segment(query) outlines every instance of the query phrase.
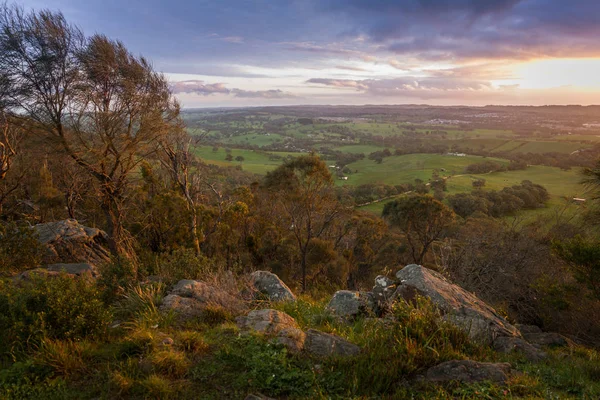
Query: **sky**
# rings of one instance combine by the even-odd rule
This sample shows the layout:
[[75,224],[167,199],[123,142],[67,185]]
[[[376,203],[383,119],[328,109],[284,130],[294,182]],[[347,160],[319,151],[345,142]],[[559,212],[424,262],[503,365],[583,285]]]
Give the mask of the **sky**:
[[600,0],[228,0],[21,0],[17,3],[27,8],[60,11],[87,34],[101,33],[122,41],[133,53],[144,55],[170,80],[173,91],[184,107],[223,107],[310,104],[542,105],[553,104],[600,104]]

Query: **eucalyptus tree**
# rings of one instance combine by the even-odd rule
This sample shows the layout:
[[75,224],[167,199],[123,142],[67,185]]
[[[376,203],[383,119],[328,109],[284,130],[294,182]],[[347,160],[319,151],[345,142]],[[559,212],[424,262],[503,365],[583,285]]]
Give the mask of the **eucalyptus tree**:
[[123,223],[128,189],[141,161],[158,152],[160,140],[169,135],[171,122],[176,120],[179,108],[175,106],[167,81],[145,58],[133,55],[122,43],[98,34],[87,39],[79,28],[68,23],[62,14],[45,10],[27,13],[17,6],[10,7],[4,6],[0,13],[0,69],[5,75],[10,88],[9,95],[13,110],[34,122],[55,150],[63,152],[73,159],[82,171],[97,181],[100,205],[106,220],[106,228],[110,237],[110,248],[114,255],[130,255],[130,245]]

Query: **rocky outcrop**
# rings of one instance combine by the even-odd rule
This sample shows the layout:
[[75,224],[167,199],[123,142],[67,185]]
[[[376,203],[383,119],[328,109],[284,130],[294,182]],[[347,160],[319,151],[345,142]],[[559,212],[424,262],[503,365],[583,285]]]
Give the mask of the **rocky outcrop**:
[[541,332],[537,333],[529,333],[523,335],[526,340],[532,344],[541,346],[562,347],[572,346],[573,344],[571,340],[558,333],[552,332]]
[[532,362],[537,362],[541,361],[547,357],[546,353],[529,343],[523,339],[515,337],[499,337],[493,342],[493,349],[500,353],[510,354],[513,353],[520,353],[524,355],[526,359]]
[[209,307],[216,307],[221,308],[233,314],[238,314],[243,312],[246,308],[243,301],[218,288],[201,281],[187,280],[181,280],[174,286],[172,290],[163,300],[160,307],[161,311],[165,312],[172,311],[176,313],[183,319],[188,319],[200,316]]
[[471,293],[450,282],[438,273],[418,265],[413,264],[405,267],[396,274],[399,281],[395,296],[411,302],[418,295],[428,298],[441,310],[445,319],[467,332],[472,339],[487,344],[492,344],[496,338],[504,336],[509,337],[520,337],[519,331],[502,317],[490,306]]
[[349,318],[372,313],[373,307],[373,302],[369,294],[365,292],[360,292],[344,290],[341,290],[336,292],[328,304],[327,309],[339,317]]
[[46,266],[25,271],[16,276],[15,279],[20,280],[30,280],[34,277],[50,278],[57,277],[63,274],[69,277],[81,277],[94,278],[98,277],[97,271],[95,267],[86,263],[68,263],[66,264],[60,263],[58,264],[53,264]]
[[271,309],[264,309],[260,310],[253,310],[246,316],[238,317],[236,320],[238,327],[243,330],[250,330],[269,335],[275,335],[285,329],[299,329],[299,328],[294,318],[283,312]]
[[360,347],[338,336],[311,329],[305,332],[301,330],[295,320],[290,316],[283,312],[271,309],[253,310],[246,316],[237,318],[236,320],[239,328],[243,331],[252,331],[273,337],[275,342],[282,344],[290,351],[295,353],[304,352],[316,357],[329,357],[333,356],[344,357],[357,355],[361,351]]
[[569,339],[562,335],[558,333],[552,332],[543,332],[542,329],[537,326],[533,325],[524,325],[518,324],[514,326],[516,326],[519,330],[524,338],[529,342],[535,345],[540,346],[552,346],[559,347],[572,346],[573,342]]
[[267,271],[255,271],[250,275],[250,279],[253,286],[257,291],[272,301],[294,301],[297,299],[289,288],[277,275]]
[[507,363],[486,363],[469,360],[454,360],[442,363],[429,369],[426,374],[426,380],[433,382],[440,382],[456,381],[465,383],[469,383],[485,381],[490,381],[496,383],[506,383],[510,376],[511,372],[511,365]]
[[334,356],[341,357],[354,356],[360,353],[361,349],[360,347],[338,336],[326,333],[313,329],[309,329],[306,333],[306,339],[304,343],[304,350],[310,354],[319,357],[327,357]]
[[34,229],[41,244],[45,246],[46,250],[43,260],[43,264],[69,263],[85,263],[96,267],[110,260],[110,254],[107,245],[107,235],[104,231],[94,228],[85,227],[72,219],[35,225]]
[[97,272],[96,268],[92,265],[87,263],[58,263],[46,266],[46,270],[54,272],[64,272],[71,275],[79,276],[88,275],[92,277],[97,277]]

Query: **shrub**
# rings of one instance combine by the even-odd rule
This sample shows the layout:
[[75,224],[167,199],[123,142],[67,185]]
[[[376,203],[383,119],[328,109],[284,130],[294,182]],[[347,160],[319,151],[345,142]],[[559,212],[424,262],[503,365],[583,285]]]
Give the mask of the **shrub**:
[[126,288],[134,284],[137,280],[137,269],[134,263],[129,259],[121,257],[118,257],[113,259],[111,263],[106,264],[101,268],[100,273],[101,277],[98,281],[103,293],[102,296],[106,303],[113,303],[118,297],[124,293]]
[[2,343],[8,346],[16,346],[26,350],[31,344],[38,345],[44,338],[80,340],[78,339],[99,337],[104,333],[112,318],[111,312],[107,309],[101,300],[101,294],[96,285],[85,279],[74,279],[63,275],[51,278],[34,277],[31,281],[23,282],[18,285],[4,283],[0,289],[0,333],[4,339]]
[[199,279],[211,273],[214,269],[210,260],[203,256],[197,256],[192,249],[181,248],[169,253],[162,253],[158,255],[153,255],[150,260],[146,261],[146,265],[147,273],[151,275],[158,275],[166,284],[171,284],[183,279]]
[[29,227],[20,227],[13,223],[5,224],[0,223],[0,276],[5,275],[9,275],[29,269],[34,268],[40,265],[44,249],[40,242],[38,241],[34,231]]

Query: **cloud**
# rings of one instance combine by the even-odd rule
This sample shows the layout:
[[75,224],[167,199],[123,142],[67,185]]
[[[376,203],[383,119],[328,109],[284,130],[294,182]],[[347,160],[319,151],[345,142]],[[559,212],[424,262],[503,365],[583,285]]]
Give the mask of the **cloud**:
[[556,0],[405,0],[401,1],[385,0],[328,0],[321,2],[323,10],[337,16],[343,15],[349,26],[345,33],[349,37],[361,38],[399,55],[409,55],[424,60],[433,60],[504,59],[527,60],[546,56],[555,57],[600,56],[600,43],[596,40],[600,33],[600,1],[574,0],[567,2]]
[[212,84],[204,83],[204,81],[198,80],[186,80],[188,81],[183,81],[171,83],[171,90],[174,94],[185,93],[194,93],[206,96],[219,93],[222,94],[230,94],[230,89],[226,88],[223,83],[214,83]]
[[308,80],[307,79],[306,83],[317,84],[322,85],[339,88],[350,88],[355,89],[361,91],[365,91],[369,89],[369,86],[362,82],[367,82],[363,81],[344,79],[317,78],[312,78]]
[[238,36],[230,36],[226,37],[220,38],[220,40],[230,43],[233,43],[240,44],[244,43],[244,39],[242,37]]
[[367,70],[363,68],[357,67],[347,66],[343,66],[339,65],[335,67],[337,69],[350,71],[361,72],[366,72]]
[[428,99],[454,97],[459,97],[464,94],[471,94],[479,92],[489,94],[489,92],[495,90],[490,83],[482,80],[460,79],[450,79],[434,77],[401,77],[403,78],[385,79],[343,80],[339,80],[324,78],[314,78],[307,81],[307,83],[318,84],[334,88],[352,88],[369,95],[391,97],[389,96],[402,97],[416,97],[424,100]]
[[286,92],[279,89],[263,90],[245,90],[237,88],[230,89],[226,87],[224,83],[216,83],[208,84],[201,80],[188,80],[172,83],[170,84],[172,92],[175,94],[191,93],[206,96],[217,94],[231,95],[235,97],[242,98],[280,99],[296,98],[297,96],[292,93]]
[[272,90],[264,90],[254,91],[248,90],[234,89],[231,91],[236,97],[245,98],[252,98],[273,99],[277,99],[296,98],[297,96],[291,93],[282,91],[278,89]]

